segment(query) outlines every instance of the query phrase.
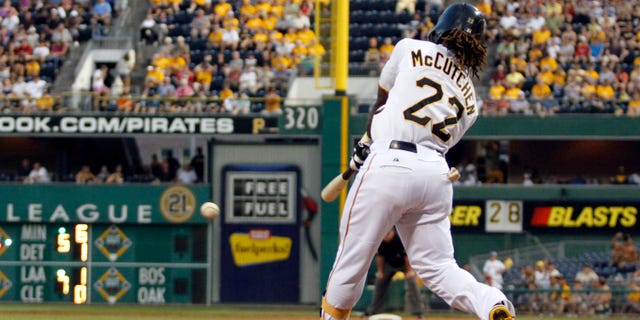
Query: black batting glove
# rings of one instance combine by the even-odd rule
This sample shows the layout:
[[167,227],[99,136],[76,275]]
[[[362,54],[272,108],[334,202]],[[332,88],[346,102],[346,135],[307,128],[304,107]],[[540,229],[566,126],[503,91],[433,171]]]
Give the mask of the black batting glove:
[[370,152],[369,145],[362,142],[358,142],[353,149],[352,157],[349,164],[351,169],[356,171],[359,170],[362,165],[368,156]]

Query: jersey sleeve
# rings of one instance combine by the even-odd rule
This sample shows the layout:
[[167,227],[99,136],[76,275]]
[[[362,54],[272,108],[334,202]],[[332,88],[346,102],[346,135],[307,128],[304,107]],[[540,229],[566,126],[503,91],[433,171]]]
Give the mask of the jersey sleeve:
[[384,66],[381,72],[379,80],[379,86],[386,90],[387,92],[393,87],[396,77],[398,73],[398,68],[401,58],[401,51],[403,51],[402,47],[403,48],[406,41],[402,40],[397,43],[392,52],[389,59]]

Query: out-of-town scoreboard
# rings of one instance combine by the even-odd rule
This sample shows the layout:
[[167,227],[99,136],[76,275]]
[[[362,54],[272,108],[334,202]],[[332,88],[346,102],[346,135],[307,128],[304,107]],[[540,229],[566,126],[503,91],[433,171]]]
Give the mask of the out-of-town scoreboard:
[[210,275],[207,233],[208,221],[201,217],[197,209],[207,199],[207,187],[161,186],[56,186],[16,185],[0,187],[3,195],[0,206],[0,301],[94,303],[206,303]]

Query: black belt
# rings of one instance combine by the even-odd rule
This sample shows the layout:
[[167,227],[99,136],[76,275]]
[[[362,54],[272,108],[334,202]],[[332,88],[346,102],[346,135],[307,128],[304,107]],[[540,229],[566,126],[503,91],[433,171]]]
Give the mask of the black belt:
[[397,149],[415,153],[417,153],[417,148],[416,144],[409,142],[396,140],[392,140],[389,146],[390,149]]

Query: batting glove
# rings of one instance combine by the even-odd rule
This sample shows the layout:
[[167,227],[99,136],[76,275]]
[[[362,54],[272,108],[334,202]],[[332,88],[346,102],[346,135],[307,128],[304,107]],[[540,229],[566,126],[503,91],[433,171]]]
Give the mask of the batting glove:
[[354,147],[352,157],[350,161],[350,168],[356,171],[359,170],[368,156],[370,152],[369,145],[362,142],[358,142]]

